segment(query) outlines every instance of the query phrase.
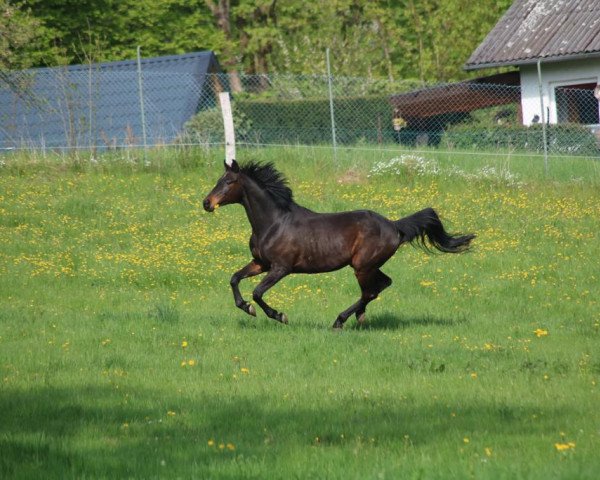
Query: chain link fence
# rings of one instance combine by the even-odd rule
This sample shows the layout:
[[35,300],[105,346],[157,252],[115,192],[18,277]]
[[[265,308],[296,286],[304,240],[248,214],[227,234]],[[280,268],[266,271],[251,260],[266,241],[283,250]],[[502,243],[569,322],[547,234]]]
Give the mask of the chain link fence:
[[91,150],[170,145],[222,145],[224,141],[221,115],[216,93],[226,90],[231,91],[237,142],[241,144],[258,145],[336,145],[380,148],[398,146],[425,147],[449,151],[540,153],[546,148],[550,154],[600,157],[600,121],[597,86],[557,87],[549,95],[541,116],[539,98],[537,113],[530,112],[522,96],[517,73],[503,74],[476,80],[443,85],[424,86],[414,81],[394,82],[361,78],[333,77],[329,91],[329,77],[288,75],[233,76],[218,74],[192,74],[151,71],[101,71],[91,67],[77,69],[59,68],[8,74],[0,76],[0,149]]

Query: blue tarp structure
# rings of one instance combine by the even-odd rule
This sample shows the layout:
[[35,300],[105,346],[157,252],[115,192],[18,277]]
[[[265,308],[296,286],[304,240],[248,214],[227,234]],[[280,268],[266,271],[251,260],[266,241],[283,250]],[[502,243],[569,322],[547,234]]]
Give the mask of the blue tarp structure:
[[[156,145],[172,142],[181,132],[183,126],[197,111],[216,105],[215,90],[220,90],[219,83],[221,70],[215,55],[209,51],[142,59],[140,77],[136,60],[36,69],[9,73],[0,84],[0,148],[100,148],[142,144],[142,122],[140,99],[143,97],[147,144]],[[143,94],[140,98],[140,79]]]

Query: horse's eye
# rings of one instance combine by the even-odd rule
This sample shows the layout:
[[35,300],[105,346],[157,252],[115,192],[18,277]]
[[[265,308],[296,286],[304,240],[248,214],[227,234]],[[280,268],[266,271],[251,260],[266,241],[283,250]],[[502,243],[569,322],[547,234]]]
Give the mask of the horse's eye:
[[227,179],[226,182],[227,185],[229,185],[237,182],[237,180],[235,179]]

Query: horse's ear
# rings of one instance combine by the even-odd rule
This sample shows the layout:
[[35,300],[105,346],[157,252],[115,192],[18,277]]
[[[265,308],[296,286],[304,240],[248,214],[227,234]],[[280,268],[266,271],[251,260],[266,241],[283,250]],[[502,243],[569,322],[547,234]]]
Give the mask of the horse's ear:
[[239,165],[235,159],[228,161],[226,159],[224,163],[226,171],[231,171],[234,173],[239,173],[240,169]]

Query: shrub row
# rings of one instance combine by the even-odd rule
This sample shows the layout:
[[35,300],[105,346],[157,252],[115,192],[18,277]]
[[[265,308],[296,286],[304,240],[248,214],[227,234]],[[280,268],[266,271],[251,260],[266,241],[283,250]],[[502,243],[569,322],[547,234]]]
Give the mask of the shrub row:
[[[422,128],[405,128],[396,133],[392,126],[392,108],[387,96],[341,98],[334,101],[337,143],[342,144],[399,142],[410,145],[430,144],[444,148],[459,149],[543,151],[542,125],[527,127],[514,124],[499,124],[477,121],[454,123],[462,118],[441,115],[435,122],[424,123]],[[237,140],[241,142],[272,144],[328,144],[332,142],[330,105],[328,99],[276,100],[262,100],[240,98],[233,102],[233,109]],[[598,155],[598,140],[589,129],[580,124],[547,125],[547,143],[549,151],[553,153],[588,155]],[[210,143],[223,142],[223,130],[220,109],[214,108],[199,112],[187,125],[185,139],[193,142]]]
[[[544,151],[543,132],[541,124],[528,127],[517,125],[478,126],[466,123],[450,126],[444,131],[439,144],[445,148],[489,150],[504,150],[508,149],[540,152]],[[548,151],[552,153],[584,155],[598,155],[599,151],[598,139],[594,135],[587,127],[575,124],[546,125],[546,139]]]
[[[317,143],[328,143],[332,141],[330,104],[328,99],[306,99],[285,102],[277,101],[250,101],[246,100],[238,102],[237,107],[252,121],[254,133],[265,143],[269,143],[281,141],[312,144]],[[342,98],[334,100],[334,106],[336,130],[336,138],[339,143],[354,143],[363,141],[369,143],[391,141],[393,137],[392,120],[392,110],[387,96]]]
[[[236,124],[236,138],[240,141],[246,141],[260,143],[284,143],[319,144],[332,142],[330,103],[328,99],[307,99],[290,101],[238,99],[233,102],[233,111]],[[387,96],[341,98],[334,101],[336,129],[336,141],[348,144],[363,142],[367,143],[390,142],[394,140],[394,132],[392,126],[392,110]],[[203,110],[187,124],[187,134],[209,140],[222,141],[223,136],[221,114],[217,109]]]

